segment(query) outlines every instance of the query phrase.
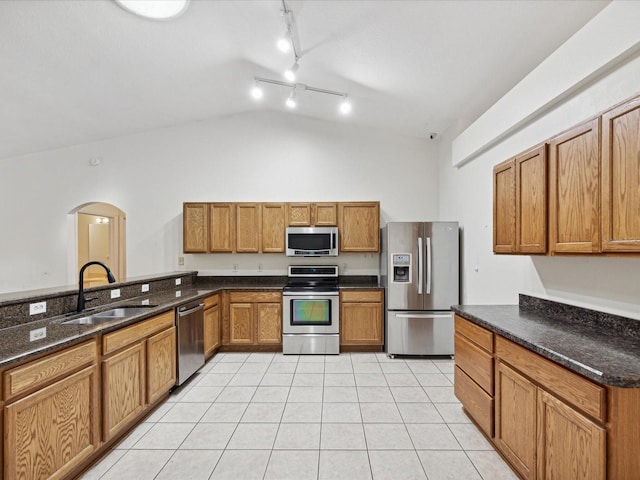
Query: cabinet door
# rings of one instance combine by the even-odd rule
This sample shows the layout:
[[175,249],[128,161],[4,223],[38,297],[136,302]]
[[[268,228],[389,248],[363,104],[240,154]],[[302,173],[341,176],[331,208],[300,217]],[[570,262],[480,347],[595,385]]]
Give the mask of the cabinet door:
[[219,305],[217,304],[204,311],[204,341],[205,355],[207,356],[211,355],[214,350],[220,346],[220,312]]
[[640,157],[640,97],[635,99],[606,113],[602,116],[602,223],[602,250],[606,252],[640,252],[640,169],[638,164]]
[[383,341],[382,303],[341,303],[341,310],[340,335],[340,343],[343,345],[382,345]]
[[549,253],[595,253],[600,251],[600,140],[600,120],[596,119],[579,126],[551,140],[549,148],[550,161],[549,170]]
[[236,208],[236,252],[243,253],[259,253],[260,249],[260,205],[256,203],[237,203]]
[[147,379],[147,403],[153,403],[167,393],[176,384],[176,327],[172,327],[151,337],[147,341],[146,351]]
[[103,426],[103,438],[106,442],[142,413],[145,406],[145,357],[144,348],[145,342],[141,341],[126,348],[103,361],[102,366]]
[[235,205],[231,203],[209,203],[210,221],[210,240],[209,251],[219,253],[233,253],[235,245]]
[[313,224],[316,226],[337,226],[337,207],[336,203],[328,203],[315,203],[313,206]]
[[537,452],[538,480],[560,479],[565,480],[606,480],[606,432],[607,431],[545,391],[540,389],[538,393],[538,448]]
[[495,441],[497,446],[518,472],[525,479],[534,479],[536,472],[535,460],[536,442],[536,395],[537,387],[532,383],[502,362],[498,362],[496,370],[496,382]]
[[547,248],[547,201],[546,144],[515,158],[516,182],[516,251],[520,253],[545,253]]
[[285,219],[286,213],[285,204],[279,203],[263,203],[261,219],[262,224],[261,231],[261,252],[266,253],[280,253],[285,251]]
[[254,344],[254,306],[250,303],[233,303],[229,305],[229,342],[231,345],[238,344]]
[[278,344],[282,343],[282,307],[280,303],[256,303],[257,335],[257,344]]
[[379,202],[350,202],[348,203],[339,203],[338,208],[339,234],[339,248],[340,252],[379,252]]
[[516,248],[516,228],[515,181],[515,163],[513,159],[495,166],[493,170],[493,253],[514,253]]
[[287,203],[287,226],[311,226],[311,212],[312,208],[310,203]]
[[208,238],[209,228],[208,203],[183,203],[183,249],[184,253],[206,253],[208,250]]
[[63,478],[99,447],[99,402],[97,365],[93,365],[67,377],[22,399],[7,405],[4,410],[4,466],[6,479],[36,479]]

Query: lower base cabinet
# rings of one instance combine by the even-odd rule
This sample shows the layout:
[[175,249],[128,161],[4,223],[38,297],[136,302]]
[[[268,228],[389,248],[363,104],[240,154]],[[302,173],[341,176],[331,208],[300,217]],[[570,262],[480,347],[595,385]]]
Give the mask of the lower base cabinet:
[[383,294],[382,290],[343,290],[340,295],[340,344],[341,350],[362,349],[369,351],[381,351],[384,343]]
[[281,348],[282,342],[282,295],[280,291],[233,291],[229,293],[229,302],[223,325],[223,346],[228,347],[240,346],[249,350],[253,347],[259,347],[274,350]]
[[204,342],[205,356],[209,357],[213,355],[219,347],[221,343],[220,308],[220,294],[215,294],[204,299]]

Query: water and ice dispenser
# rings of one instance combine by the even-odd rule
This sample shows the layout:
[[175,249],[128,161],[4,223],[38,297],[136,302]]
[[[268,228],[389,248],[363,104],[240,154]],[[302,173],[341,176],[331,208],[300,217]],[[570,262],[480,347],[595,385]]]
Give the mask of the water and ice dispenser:
[[411,283],[411,254],[407,253],[403,253],[401,254],[392,254],[392,265],[393,277],[392,282],[397,283]]

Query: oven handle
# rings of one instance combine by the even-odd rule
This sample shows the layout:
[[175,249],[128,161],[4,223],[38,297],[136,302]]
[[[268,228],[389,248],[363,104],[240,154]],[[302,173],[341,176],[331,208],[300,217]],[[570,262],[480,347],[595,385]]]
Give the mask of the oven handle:
[[339,296],[339,292],[323,292],[319,293],[307,292],[285,292],[282,297],[297,296],[322,297],[329,296]]

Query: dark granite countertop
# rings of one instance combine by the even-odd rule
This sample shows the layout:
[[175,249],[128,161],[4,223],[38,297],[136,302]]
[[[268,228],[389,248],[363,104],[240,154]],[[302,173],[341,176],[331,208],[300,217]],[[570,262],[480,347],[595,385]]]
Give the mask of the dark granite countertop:
[[568,306],[521,295],[520,305],[460,305],[452,307],[455,312],[463,317],[598,383],[611,386],[630,388],[640,388],[640,321]]
[[[0,330],[2,341],[0,345],[0,367],[5,367],[18,362],[48,351],[54,350],[75,342],[93,337],[99,333],[106,333],[140,321],[170,310],[183,303],[210,295],[215,289],[197,288],[191,286],[172,290],[167,290],[102,306],[94,310],[86,311],[82,314],[57,316],[20,324]],[[63,325],[62,322],[78,317],[85,316],[98,311],[119,307],[125,305],[129,306],[146,305],[152,305],[144,313],[124,319],[118,319],[98,325]],[[30,341],[30,331],[46,327],[46,337],[35,341]]]

